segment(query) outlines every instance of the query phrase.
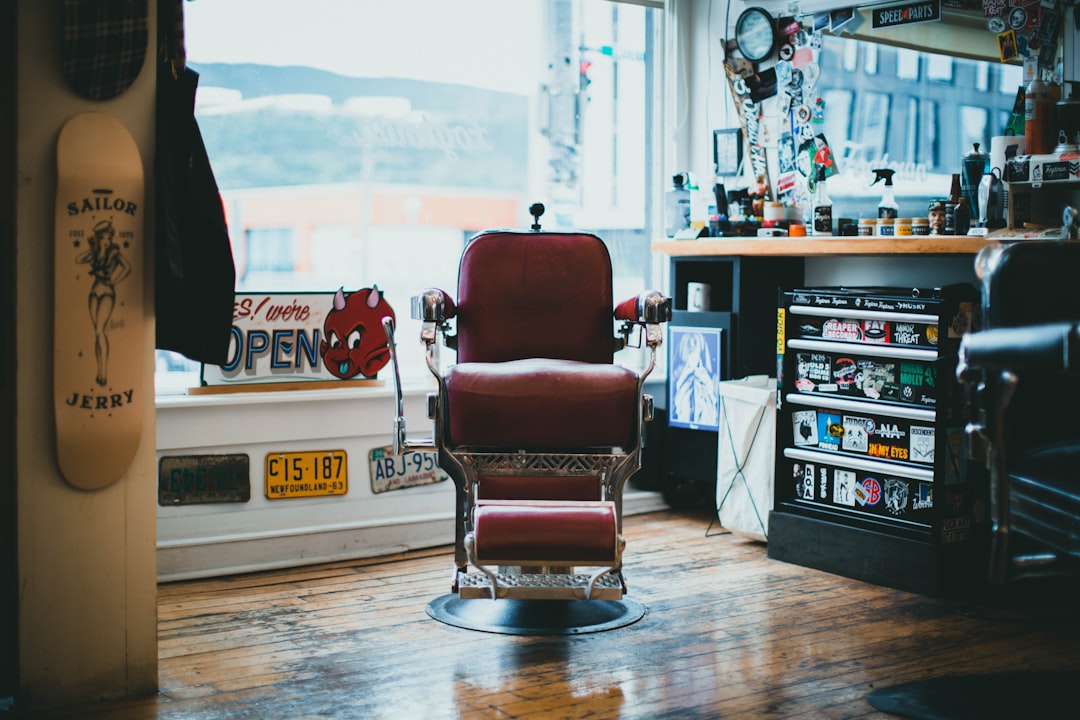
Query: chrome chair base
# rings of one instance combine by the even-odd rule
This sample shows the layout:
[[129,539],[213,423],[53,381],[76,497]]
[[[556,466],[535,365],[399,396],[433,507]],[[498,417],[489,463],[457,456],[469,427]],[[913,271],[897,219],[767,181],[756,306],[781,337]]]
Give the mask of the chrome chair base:
[[530,636],[552,636],[581,634],[605,631],[628,626],[640,620],[648,612],[642,604],[624,598],[619,601],[599,600],[462,599],[456,594],[448,594],[431,601],[427,607],[427,615],[440,622],[464,629],[502,634]]

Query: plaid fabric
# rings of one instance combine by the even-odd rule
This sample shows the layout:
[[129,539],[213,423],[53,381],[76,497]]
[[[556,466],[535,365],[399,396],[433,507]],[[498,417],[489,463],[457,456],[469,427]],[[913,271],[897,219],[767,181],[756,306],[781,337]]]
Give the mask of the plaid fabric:
[[173,79],[177,79],[186,66],[186,55],[184,29],[183,0],[160,0],[158,7],[158,61],[170,63]]
[[104,100],[116,96],[128,88],[139,74],[146,56],[148,41],[148,0],[63,0],[63,15],[62,62],[64,76],[73,90],[80,95],[92,100]]

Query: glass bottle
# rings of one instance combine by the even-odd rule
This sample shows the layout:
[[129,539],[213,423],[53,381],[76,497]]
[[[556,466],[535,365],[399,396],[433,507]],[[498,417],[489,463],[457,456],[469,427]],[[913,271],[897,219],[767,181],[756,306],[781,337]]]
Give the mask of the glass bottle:
[[[959,173],[954,173],[952,176],[950,192],[945,204],[944,227],[943,234],[948,235],[954,235],[959,234],[956,214],[961,198],[961,182]],[[966,234],[966,228],[963,233]]]
[[827,193],[825,167],[819,166],[817,170],[816,183],[812,201],[813,235],[832,235],[832,202]]

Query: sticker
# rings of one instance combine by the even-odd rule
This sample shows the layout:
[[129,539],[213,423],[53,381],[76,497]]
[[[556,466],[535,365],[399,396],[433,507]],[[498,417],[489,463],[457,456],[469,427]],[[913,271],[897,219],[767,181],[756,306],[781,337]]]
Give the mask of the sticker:
[[814,478],[816,469],[814,465],[809,463],[805,465],[797,463],[793,465],[793,475],[795,482],[795,494],[796,498],[806,500],[814,500]]
[[878,343],[888,343],[890,325],[888,321],[882,320],[863,320],[861,329],[864,337],[867,342]]
[[794,54],[794,49],[791,44],[785,43],[780,46],[779,51],[779,56],[782,61],[790,61]]
[[928,510],[933,509],[933,484],[919,483],[916,497],[913,499],[912,510]]
[[1040,20],[1035,37],[1042,42],[1047,43],[1051,42],[1054,38],[1057,31],[1059,19],[1059,14],[1054,10],[1043,6],[1040,10]]
[[896,423],[882,423],[876,430],[875,434],[881,438],[890,439],[902,439],[907,434],[902,430],[900,429]]
[[796,357],[797,361],[797,373],[799,377],[818,382],[829,382],[832,378],[832,359],[830,355],[819,353],[798,353]]
[[1022,7],[1013,7],[1008,14],[1008,26],[1014,30],[1018,30],[1023,29],[1026,24],[1028,19],[1028,12]]
[[793,172],[780,175],[777,181],[777,192],[782,196],[787,196],[795,189],[795,176]]
[[858,369],[856,363],[850,358],[841,358],[836,361],[834,369],[834,380],[839,388],[843,390],[847,390],[853,387],[857,384],[858,376]]
[[811,63],[813,60],[813,51],[810,47],[803,46],[796,49],[791,61],[793,68],[801,70]]
[[910,457],[911,461],[933,464],[935,456],[935,431],[933,427],[915,426],[910,426],[911,437],[910,438]]
[[796,119],[801,123],[806,123],[810,122],[812,116],[810,108],[804,104],[798,106],[795,110]]
[[845,505],[850,507],[854,507],[856,500],[855,490],[856,488],[856,476],[853,471],[837,469],[834,470],[833,503],[840,505]]
[[987,26],[990,32],[997,34],[1004,32],[1007,26],[1005,20],[1000,17],[991,17],[988,21]]
[[818,447],[825,450],[839,450],[841,439],[844,433],[844,428],[840,415],[832,413],[819,412],[817,418]]
[[792,420],[794,441],[796,445],[803,445],[816,446],[818,443],[817,426],[817,414],[815,410],[793,411]]
[[999,56],[1002,62],[1006,62],[1015,59],[1019,53],[1016,36],[1014,30],[1010,29],[998,33],[997,39],[999,50]]
[[873,399],[882,399],[884,389],[895,385],[895,363],[880,363],[868,360],[858,362],[859,373],[856,377],[856,384],[866,397]]
[[867,428],[872,422],[867,418],[855,416],[843,416],[843,434],[841,442],[842,449],[849,452],[866,453],[868,449],[869,434]]
[[867,452],[869,456],[878,458],[905,461],[909,459],[909,451],[907,447],[884,443],[875,442],[870,444]]
[[[892,343],[902,345],[920,345],[922,337],[919,326],[913,323],[899,322],[895,322],[892,328]],[[936,338],[936,326],[933,331]],[[929,327],[927,333],[929,335]]]
[[[834,318],[825,321],[822,327],[821,336],[826,339],[859,342],[863,340],[863,333],[861,324],[858,320],[850,319],[838,319]],[[846,362],[854,363],[849,358]]]
[[893,478],[886,478],[884,482],[883,496],[886,509],[892,514],[897,516],[906,514],[907,510],[907,503],[909,492],[909,487],[907,482]]
[[820,76],[820,68],[817,62],[811,62],[803,68],[804,80],[804,86],[808,91],[814,88]]
[[881,483],[873,477],[867,477],[855,487],[856,501],[861,505],[867,505],[871,506],[876,505],[881,501],[882,493]]

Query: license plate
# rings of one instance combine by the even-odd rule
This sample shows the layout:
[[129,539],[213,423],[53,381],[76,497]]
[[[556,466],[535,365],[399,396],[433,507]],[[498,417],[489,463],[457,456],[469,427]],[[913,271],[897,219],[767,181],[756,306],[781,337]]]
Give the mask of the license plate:
[[320,451],[284,452],[267,454],[265,462],[265,494],[268,499],[279,499],[344,495],[348,490],[347,471],[347,458],[344,450],[326,450]]
[[371,449],[369,456],[372,491],[377,494],[388,491],[431,484],[448,480],[449,476],[437,466],[437,453],[433,451],[411,451],[398,456],[393,455],[391,446]]
[[194,455],[161,457],[159,464],[159,476],[158,501],[160,506],[219,503],[246,503],[250,498],[249,456],[245,454],[226,454],[222,455]]

